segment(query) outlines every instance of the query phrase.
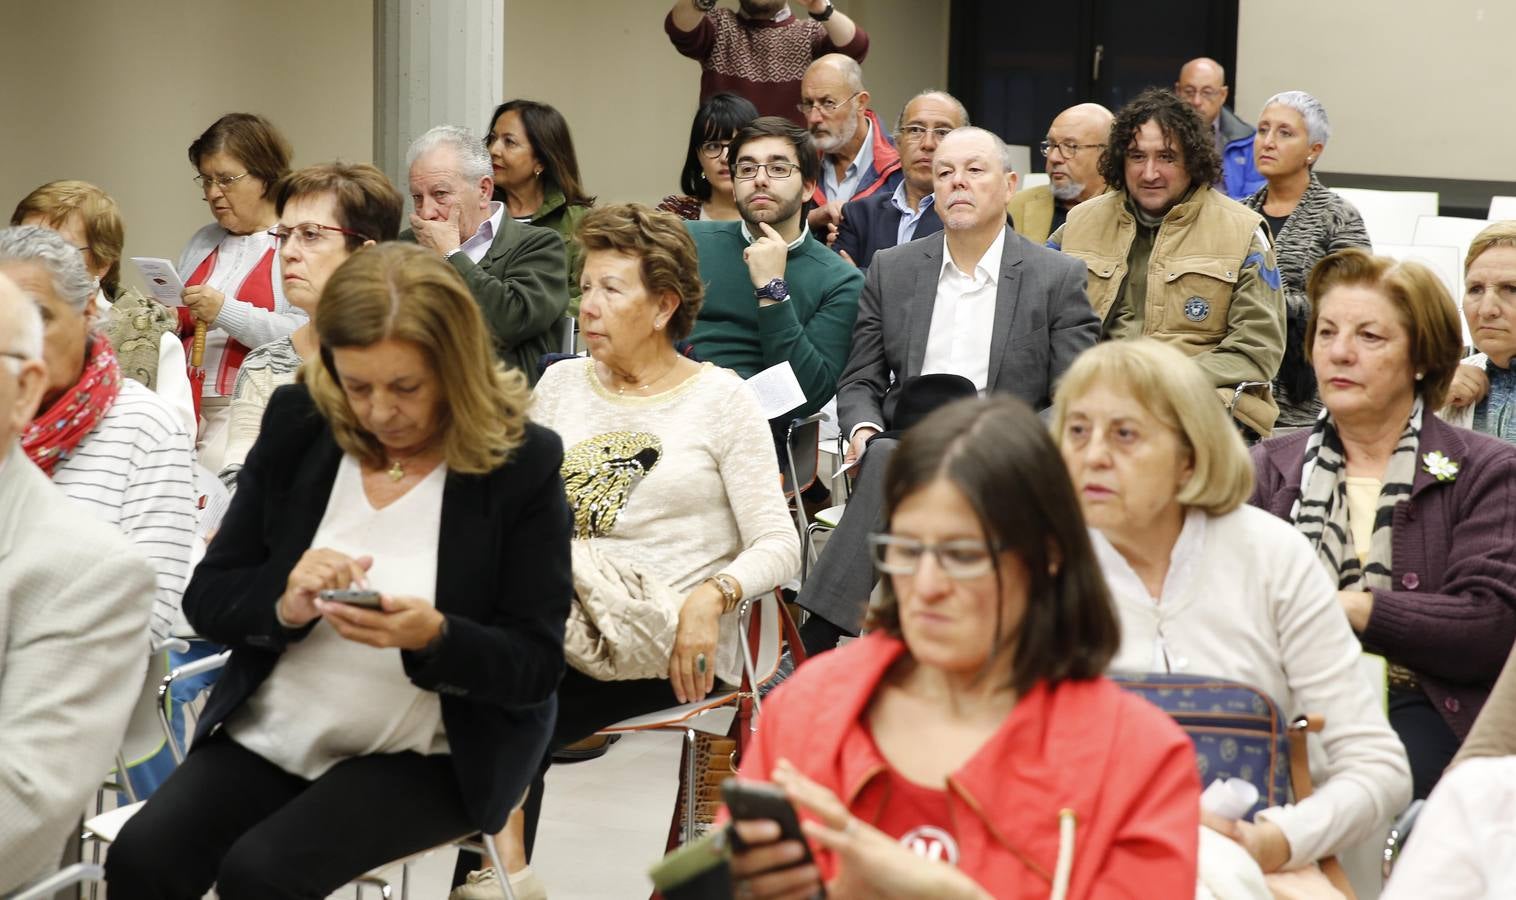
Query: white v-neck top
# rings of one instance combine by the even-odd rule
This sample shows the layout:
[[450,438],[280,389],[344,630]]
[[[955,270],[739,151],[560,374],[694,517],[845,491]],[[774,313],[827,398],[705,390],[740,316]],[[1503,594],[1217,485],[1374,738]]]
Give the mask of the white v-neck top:
[[[404,673],[399,649],[378,649],[343,638],[328,622],[321,619],[304,639],[289,645],[269,676],[225,726],[230,738],[286,771],[315,780],[340,761],[354,756],[411,751],[424,755],[449,752],[442,721],[439,694],[416,687]],[[344,456],[333,484],[326,511],[312,541],[312,548],[330,548],[352,557],[373,556],[369,585],[385,594],[415,597],[435,602],[438,545],[446,465],[440,465],[398,499],[382,509],[374,509],[363,489],[361,467],[354,457]]]

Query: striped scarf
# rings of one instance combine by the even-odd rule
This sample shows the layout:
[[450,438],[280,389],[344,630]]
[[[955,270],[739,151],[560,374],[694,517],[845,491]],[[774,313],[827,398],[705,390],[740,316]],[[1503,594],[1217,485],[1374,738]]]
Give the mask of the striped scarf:
[[1300,494],[1291,510],[1290,519],[1310,542],[1329,573],[1336,575],[1339,591],[1392,590],[1392,526],[1394,505],[1410,496],[1415,473],[1423,410],[1422,399],[1416,398],[1406,427],[1394,450],[1384,476],[1366,561],[1361,566],[1348,519],[1344,450],[1330,415],[1324,410],[1314,427],[1305,448]]

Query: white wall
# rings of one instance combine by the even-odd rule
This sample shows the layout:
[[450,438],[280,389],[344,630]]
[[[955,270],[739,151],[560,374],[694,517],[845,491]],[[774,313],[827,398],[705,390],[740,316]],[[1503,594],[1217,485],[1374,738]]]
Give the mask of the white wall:
[[[63,0],[40,3],[6,2],[0,20],[0,170],[0,224],[7,222],[16,202],[41,183],[74,177],[97,183],[118,200],[126,220],[126,255],[176,257],[193,231],[210,220],[185,152],[195,137],[224,112],[249,111],[267,115],[294,145],[296,166],[342,158],[364,162],[372,156],[373,40],[371,0],[160,0],[126,3],[109,0]],[[122,275],[136,278],[128,263]]]
[[1516,181],[1516,118],[1509,115],[1511,90],[1516,84],[1510,60],[1512,35],[1516,35],[1516,3],[1451,0],[1435,4],[1412,0],[1240,0],[1237,78],[1233,80],[1238,114],[1249,120],[1256,118],[1261,103],[1277,91],[1299,89],[1314,94],[1328,110],[1334,135],[1322,160],[1322,170],[1370,174]]
[[[570,123],[587,189],[604,201],[655,202],[668,193],[677,193],[690,121],[698,105],[699,65],[675,52],[662,28],[671,0],[576,0],[567,3],[544,0],[506,0],[506,59],[503,97],[528,97],[555,105]],[[871,50],[863,65],[866,82],[881,118],[891,125],[907,97],[926,87],[947,87],[948,3],[917,0],[843,0],[838,6],[862,24],[871,37]],[[794,4],[797,15],[806,15],[802,7]],[[488,123],[470,124],[481,131]]]

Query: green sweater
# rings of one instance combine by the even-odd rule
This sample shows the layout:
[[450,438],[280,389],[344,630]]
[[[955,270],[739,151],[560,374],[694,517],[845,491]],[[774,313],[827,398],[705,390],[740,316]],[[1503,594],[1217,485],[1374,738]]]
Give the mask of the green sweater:
[[740,222],[686,222],[698,250],[701,280],[707,285],[704,303],[690,339],[699,357],[735,371],[745,379],[788,359],[808,402],[790,415],[805,416],[819,410],[834,394],[848,356],[863,282],[863,274],[806,232],[800,244],[789,251],[784,278],[790,289],[790,300],[760,308],[743,255],[748,244]]

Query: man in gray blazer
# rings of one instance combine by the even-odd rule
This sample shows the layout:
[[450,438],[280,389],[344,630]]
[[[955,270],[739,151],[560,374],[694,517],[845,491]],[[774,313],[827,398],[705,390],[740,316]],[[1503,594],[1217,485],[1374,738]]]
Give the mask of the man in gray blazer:
[[156,586],[153,571],[124,536],[73,504],[25,455],[16,438],[35,414],[48,378],[42,359],[42,321],[37,307],[11,280],[0,275],[0,896],[53,872],[88,800],[110,769],[144,678],[149,647],[147,624]]
[[839,421],[850,445],[845,460],[861,463],[847,511],[799,595],[798,602],[813,614],[801,632],[808,651],[830,649],[841,634],[859,633],[875,579],[868,552],[867,535],[879,528],[884,470],[897,442],[882,432],[906,423],[895,422],[895,408],[902,390],[923,374],[959,375],[981,393],[1010,392],[1039,410],[1049,405],[1056,380],[1080,352],[1097,342],[1100,326],[1085,296],[1086,268],[1079,261],[1031,243],[1007,227],[1005,209],[1017,182],[1005,144],[989,131],[968,127],[954,130],[940,144],[933,158],[934,202],[945,231],[877,253],[868,271],[848,360],[838,388]]

